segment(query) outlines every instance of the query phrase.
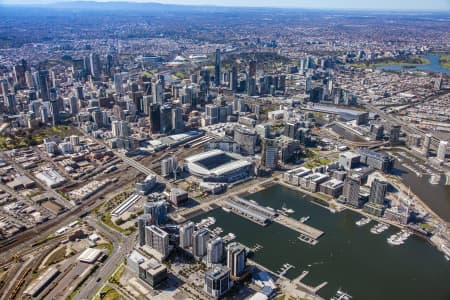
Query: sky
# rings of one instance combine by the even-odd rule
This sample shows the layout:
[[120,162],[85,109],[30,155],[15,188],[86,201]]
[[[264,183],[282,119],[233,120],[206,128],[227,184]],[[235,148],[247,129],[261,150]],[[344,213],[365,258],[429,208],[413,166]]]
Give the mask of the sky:
[[[368,9],[391,10],[423,10],[450,11],[450,0],[373,0],[369,1],[365,0],[95,0],[101,2],[112,2],[116,1],[127,2],[155,2],[167,4],[204,5],[229,6],[287,7],[309,8],[330,9]],[[76,0],[0,0],[0,3],[13,4],[39,4],[55,2],[67,2]]]

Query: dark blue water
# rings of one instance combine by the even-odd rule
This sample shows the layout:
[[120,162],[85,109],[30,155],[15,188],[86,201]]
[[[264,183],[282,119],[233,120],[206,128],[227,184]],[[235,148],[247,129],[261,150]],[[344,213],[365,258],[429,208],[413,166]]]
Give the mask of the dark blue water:
[[394,71],[413,70],[417,70],[429,72],[439,73],[450,74],[450,70],[441,65],[439,61],[439,56],[435,55],[428,55],[423,57],[429,60],[429,64],[423,65],[418,65],[414,67],[416,68],[405,68],[404,66],[398,65],[391,65],[379,66],[375,69],[379,69],[387,71]]
[[263,227],[221,209],[217,209],[194,219],[195,222],[207,216],[214,216],[217,221],[216,225],[224,229],[223,235],[229,232],[236,234],[238,241],[250,247],[259,244],[263,246],[263,250],[257,251],[253,259],[271,270],[276,271],[286,262],[296,266],[285,275],[289,278],[296,278],[306,269],[310,272],[302,282],[315,287],[326,280],[329,284],[318,293],[327,300],[341,287],[354,296],[353,299],[376,300],[404,300],[422,300],[426,299],[441,300],[450,300],[450,263],[445,260],[444,256],[423,239],[418,237],[411,237],[404,245],[395,247],[388,244],[385,239],[399,230],[392,227],[380,235],[373,235],[369,231],[373,223],[363,227],[358,227],[354,224],[361,216],[351,211],[346,211],[335,214],[310,202],[310,197],[279,184],[248,197],[263,205],[281,209],[283,204],[296,211],[291,217],[311,216],[307,223],[325,232],[315,247],[297,240],[298,233],[276,223]]

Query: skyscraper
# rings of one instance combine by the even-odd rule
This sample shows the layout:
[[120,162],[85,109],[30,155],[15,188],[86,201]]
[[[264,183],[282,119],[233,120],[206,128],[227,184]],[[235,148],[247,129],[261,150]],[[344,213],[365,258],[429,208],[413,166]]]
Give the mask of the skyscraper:
[[262,143],[261,164],[264,167],[269,170],[273,170],[276,169],[277,165],[278,157],[278,148],[274,139],[263,139]]
[[144,214],[147,214],[151,216],[151,225],[160,225],[167,221],[167,203],[164,201],[158,201],[156,202],[148,202],[144,204]]
[[353,177],[348,177],[346,178],[343,190],[343,196],[348,204],[358,208],[362,205],[359,201],[359,193],[360,187],[359,178],[355,177],[351,176]]
[[216,266],[212,269],[208,270],[205,274],[205,281],[204,290],[207,294],[215,299],[218,299],[228,291],[232,285],[230,281],[230,271],[228,268],[221,266]]
[[145,227],[146,233],[146,244],[155,250],[160,254],[161,254],[162,258],[163,259],[168,256],[169,252],[169,234],[158,227],[153,225]]
[[157,103],[154,103],[150,104],[150,118],[151,132],[153,133],[157,133],[161,131],[161,122],[160,105]]
[[160,107],[160,132],[166,134],[167,134],[171,133],[172,129],[172,109],[170,105],[167,104]]
[[232,69],[230,73],[230,89],[234,92],[236,92],[238,87],[238,76],[237,67],[233,65]]
[[193,239],[192,254],[197,258],[201,258],[207,254],[207,244],[210,238],[210,234],[208,230],[206,228],[202,228],[202,229],[195,231],[193,235]]
[[157,103],[161,105],[163,104],[164,92],[164,86],[162,81],[160,80],[158,80],[152,84],[153,103]]
[[372,183],[370,191],[369,202],[376,203],[374,204],[384,205],[384,201],[386,194],[388,186],[388,183],[377,178],[375,178]]
[[94,80],[99,80],[101,76],[101,71],[102,67],[101,65],[100,56],[96,53],[91,53],[90,56],[90,66],[91,74]]
[[144,213],[138,217],[138,241],[140,246],[141,246],[145,245],[146,241],[146,227],[151,225],[151,221],[152,219],[151,215],[147,214]]
[[231,272],[231,276],[238,278],[240,276],[241,276],[245,268],[246,259],[246,255],[245,248],[241,245],[237,243],[233,243],[228,246],[227,251],[227,267],[229,268]]
[[172,129],[176,132],[181,132],[184,130],[183,111],[181,107],[178,106],[172,109]]
[[36,86],[39,93],[39,97],[45,101],[50,101],[50,79],[48,70],[40,70],[40,71],[33,73],[36,82],[35,86]]
[[180,247],[184,249],[186,249],[190,247],[192,247],[193,243],[194,223],[193,222],[189,222],[180,226],[179,234],[180,236]]
[[221,262],[223,257],[224,244],[223,243],[222,238],[218,237],[214,239],[209,241],[207,245],[207,263],[208,265],[217,264]]
[[445,160],[448,146],[448,141],[441,140],[439,143],[437,154],[437,159],[442,162],[446,161]]
[[221,53],[220,49],[216,49],[215,56],[215,84],[216,86],[220,86],[221,84]]

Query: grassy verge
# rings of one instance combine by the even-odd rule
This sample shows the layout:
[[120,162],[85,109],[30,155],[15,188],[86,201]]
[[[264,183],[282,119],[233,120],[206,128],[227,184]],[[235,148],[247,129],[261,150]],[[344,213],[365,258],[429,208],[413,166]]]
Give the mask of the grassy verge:
[[111,287],[107,286],[103,286],[101,290],[91,299],[94,300],[119,300],[126,299],[120,295],[118,291]]
[[440,55],[440,64],[444,67],[450,70],[450,54],[443,54],[445,55]]
[[104,224],[117,231],[121,233],[121,234],[128,235],[132,233],[132,231],[128,229],[124,229],[114,223],[111,218],[111,213],[109,212],[107,212],[103,214],[101,219]]
[[426,58],[418,57],[410,57],[408,58],[398,58],[400,59],[393,58],[383,59],[371,61],[356,63],[350,65],[353,67],[367,69],[372,69],[381,66],[397,65],[402,66],[421,65],[428,64],[429,62]]

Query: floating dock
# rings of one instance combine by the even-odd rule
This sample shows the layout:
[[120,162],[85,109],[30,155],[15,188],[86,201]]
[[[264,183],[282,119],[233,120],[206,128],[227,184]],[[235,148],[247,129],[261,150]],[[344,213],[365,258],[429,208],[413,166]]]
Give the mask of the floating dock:
[[282,215],[280,215],[274,219],[274,221],[280,224],[298,232],[301,234],[314,240],[316,240],[324,234],[324,232],[311,226],[305,224],[292,218],[287,217]]

